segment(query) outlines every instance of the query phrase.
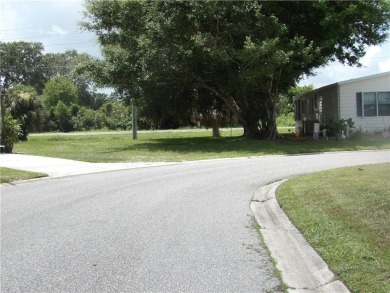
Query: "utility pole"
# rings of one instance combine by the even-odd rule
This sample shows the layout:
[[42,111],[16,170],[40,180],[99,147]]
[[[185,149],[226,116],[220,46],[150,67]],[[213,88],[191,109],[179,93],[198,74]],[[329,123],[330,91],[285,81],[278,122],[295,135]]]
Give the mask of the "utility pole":
[[133,140],[136,140],[137,138],[137,109],[135,105],[134,104],[134,97],[132,100],[132,128]]
[[0,143],[1,145],[5,145],[4,137],[5,123],[5,116],[4,99],[4,95],[2,95],[2,82],[1,78],[2,74],[2,70],[0,67],[0,104],[1,110],[0,108],[1,122],[1,141]]

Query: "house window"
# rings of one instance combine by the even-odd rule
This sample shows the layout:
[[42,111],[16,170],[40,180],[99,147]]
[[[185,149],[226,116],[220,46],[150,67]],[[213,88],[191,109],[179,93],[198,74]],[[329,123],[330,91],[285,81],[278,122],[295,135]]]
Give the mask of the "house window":
[[363,93],[356,93],[357,117],[369,117],[386,116],[390,116],[390,92],[367,92]]
[[363,93],[364,117],[370,117],[377,116],[376,94],[375,92],[369,92],[367,93]]
[[359,117],[363,117],[362,108],[362,93],[360,92],[358,93],[356,93],[356,98],[357,112],[357,116]]
[[390,92],[379,92],[377,93],[378,105],[378,116],[390,116]]

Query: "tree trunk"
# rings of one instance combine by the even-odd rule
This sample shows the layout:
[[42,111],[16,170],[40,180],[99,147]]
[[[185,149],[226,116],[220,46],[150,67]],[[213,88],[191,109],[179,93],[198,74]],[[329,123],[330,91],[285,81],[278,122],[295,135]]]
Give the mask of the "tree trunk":
[[5,145],[4,152],[7,153],[12,153],[13,149],[13,145],[14,147],[13,143],[9,144],[11,143],[5,143]]
[[220,134],[219,126],[215,125],[212,127],[212,136],[214,137],[218,137],[222,136]]
[[276,111],[273,109],[267,109],[266,121],[263,121],[262,132],[261,130],[263,138],[271,140],[282,138],[282,136],[278,133],[277,129],[276,118]]
[[244,136],[249,139],[256,139],[261,138],[261,135],[258,123],[256,120],[246,119],[240,119],[238,120],[242,123],[244,130]]
[[226,105],[236,116],[243,126],[244,130],[244,136],[249,139],[261,139],[259,138],[273,139],[281,137],[278,133],[276,126],[276,113],[274,107],[272,106],[272,110],[266,110],[267,114],[266,123],[266,128],[259,129],[259,121],[261,117],[261,114],[257,115],[253,113],[253,109],[249,106],[244,109],[236,103],[236,99],[221,92],[209,85],[204,81],[200,78],[198,78],[198,86],[205,89],[209,90],[218,96],[224,101]]

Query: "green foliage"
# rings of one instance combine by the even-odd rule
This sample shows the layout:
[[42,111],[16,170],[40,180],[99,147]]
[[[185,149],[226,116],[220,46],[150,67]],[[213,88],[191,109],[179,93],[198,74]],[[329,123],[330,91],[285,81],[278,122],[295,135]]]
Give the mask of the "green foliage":
[[46,83],[43,93],[45,100],[46,105],[49,107],[54,107],[60,102],[61,102],[68,106],[74,103],[77,103],[77,89],[71,80],[63,76],[58,76],[60,77],[55,77]]
[[95,83],[92,77],[85,71],[79,70],[82,65],[95,60],[86,53],[79,54],[76,50],[68,50],[63,53],[48,53],[44,55],[43,61],[45,65],[45,76],[49,79],[61,76],[66,76],[74,83],[77,88],[78,97],[76,102],[80,105],[90,107],[96,110],[100,107],[106,98],[104,94],[97,93],[95,89]]
[[34,42],[26,42],[22,41],[20,42],[0,42],[0,74],[3,90],[7,90],[14,85],[18,83],[33,86],[38,93],[41,94],[45,83],[47,79],[45,78],[42,60],[43,60],[43,47],[42,43]]
[[279,100],[279,104],[278,111],[279,115],[287,115],[294,112],[294,98],[304,93],[314,90],[314,85],[309,85],[307,86],[294,86],[289,88],[287,92],[280,95]]
[[[29,132],[52,131],[68,131],[86,129],[98,129],[108,127],[112,129],[129,127],[128,121],[117,122],[117,118],[107,117],[97,109],[107,100],[107,95],[96,91],[95,83],[87,72],[82,72],[78,70],[81,65],[94,59],[86,54],[79,54],[74,50],[53,54],[54,53],[42,54],[43,48],[42,43],[16,42],[6,43],[0,42],[0,70],[2,86],[2,93],[6,92],[3,99],[4,105],[3,114],[10,113],[17,120],[21,127],[20,140],[26,140]],[[38,95],[43,93],[43,96]]]
[[8,153],[12,153],[13,149],[15,143],[19,142],[19,137],[21,130],[21,128],[17,120],[12,117],[10,113],[8,113],[5,118],[4,125],[2,128],[1,138],[4,143],[5,147],[5,152]]
[[70,109],[64,102],[60,101],[59,100],[56,106],[53,111],[55,121],[60,131],[67,132],[71,131],[73,130],[73,126],[71,121],[71,117],[72,118]]
[[6,97],[6,106],[10,112],[13,117],[20,123],[21,129],[21,133],[20,140],[27,140],[27,136],[29,132],[35,132],[42,131],[43,129],[46,114],[44,105],[42,99],[38,96],[36,91],[33,87],[20,84],[17,84],[8,90],[8,94]]
[[[278,137],[275,121],[279,102],[279,94],[284,93],[303,76],[335,59],[354,66],[364,54],[364,45],[381,44],[386,38],[389,26],[389,7],[386,2],[360,1],[320,1],[316,2],[252,1],[121,1],[87,0],[84,27],[97,34],[104,57],[104,61],[91,63],[90,68],[102,84],[116,87],[126,100],[134,96],[145,101],[140,103],[148,106],[157,104],[181,106],[172,113],[211,112],[219,100],[234,114],[244,127],[246,137],[262,136],[268,138]],[[208,91],[209,102],[202,104],[196,93],[200,90]]]
[[59,101],[56,106],[51,109],[51,117],[48,118],[47,127],[50,131],[60,131],[64,132],[92,130],[106,129],[115,130],[122,130],[131,129],[131,116],[129,113],[129,108],[123,102],[117,101],[110,101],[105,103],[100,109],[96,110],[75,104],[69,106],[61,101]]
[[276,120],[277,124],[277,125],[282,126],[295,126],[294,113],[291,113],[290,111],[290,113],[279,115]]
[[[38,94],[41,95],[47,81],[55,77],[66,76],[77,86],[77,102],[82,105],[96,109],[106,100],[106,95],[96,92],[95,83],[90,75],[85,72],[78,71],[79,67],[95,59],[84,53],[80,54],[75,50],[69,50],[63,53],[51,53],[43,54],[44,47],[41,43],[29,42],[0,42],[0,69],[2,87],[5,91],[19,83],[34,87]],[[56,101],[54,101],[52,106],[56,106]]]
[[90,108],[82,107],[78,112],[77,114],[72,117],[73,130],[80,130],[78,131],[87,130],[98,129],[102,128],[102,124],[97,124],[96,116],[96,112]]
[[331,120],[333,119],[325,120],[323,124],[323,128],[327,130],[327,135],[330,136],[334,136],[341,135],[342,131],[346,132],[346,128],[347,126],[353,131],[355,130],[354,123],[351,117],[350,119]]
[[129,107],[122,102],[116,101],[109,101],[102,106],[99,112],[103,114],[104,124],[105,127],[111,130],[116,130],[123,129],[121,130],[131,129],[132,125],[132,119],[130,113]]

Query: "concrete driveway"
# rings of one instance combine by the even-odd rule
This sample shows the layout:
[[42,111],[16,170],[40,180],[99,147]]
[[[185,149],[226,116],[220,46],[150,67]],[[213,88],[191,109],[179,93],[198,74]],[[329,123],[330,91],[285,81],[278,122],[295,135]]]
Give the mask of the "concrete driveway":
[[60,177],[77,175],[95,173],[119,170],[148,167],[166,165],[172,163],[104,163],[91,163],[64,159],[18,154],[0,154],[0,167],[5,167],[28,171],[48,174],[49,177]]

